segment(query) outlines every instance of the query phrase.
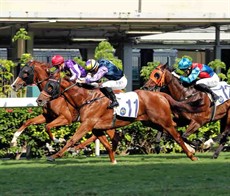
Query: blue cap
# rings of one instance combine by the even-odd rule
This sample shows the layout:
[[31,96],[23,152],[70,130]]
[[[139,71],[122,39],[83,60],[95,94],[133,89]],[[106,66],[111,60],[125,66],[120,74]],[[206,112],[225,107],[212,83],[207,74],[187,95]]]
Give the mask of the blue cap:
[[179,64],[178,68],[183,70],[184,69],[188,69],[192,64],[192,62],[187,58],[183,58],[179,61],[178,65]]

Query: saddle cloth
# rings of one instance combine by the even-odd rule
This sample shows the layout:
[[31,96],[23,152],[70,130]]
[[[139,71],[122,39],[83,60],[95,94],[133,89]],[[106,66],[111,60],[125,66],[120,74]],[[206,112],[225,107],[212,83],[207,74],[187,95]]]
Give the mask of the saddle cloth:
[[139,107],[139,100],[138,96],[136,92],[125,92],[127,93],[123,93],[115,94],[118,102],[119,104],[119,106],[114,108],[114,113],[115,113],[120,116],[123,117],[136,118],[138,113]]
[[210,89],[213,91],[213,92],[219,96],[219,98],[216,102],[216,106],[223,104],[224,102],[230,99],[230,84],[229,86],[226,82],[222,81],[218,83],[218,85]]

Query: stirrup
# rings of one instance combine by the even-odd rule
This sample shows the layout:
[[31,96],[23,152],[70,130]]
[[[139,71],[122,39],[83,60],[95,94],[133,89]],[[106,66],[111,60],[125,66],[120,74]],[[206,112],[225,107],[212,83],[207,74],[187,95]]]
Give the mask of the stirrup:
[[119,106],[119,104],[116,100],[115,102],[112,102],[108,107],[109,109],[113,109],[115,107]]
[[217,95],[213,95],[212,98],[213,102],[216,102],[219,98],[219,96]]

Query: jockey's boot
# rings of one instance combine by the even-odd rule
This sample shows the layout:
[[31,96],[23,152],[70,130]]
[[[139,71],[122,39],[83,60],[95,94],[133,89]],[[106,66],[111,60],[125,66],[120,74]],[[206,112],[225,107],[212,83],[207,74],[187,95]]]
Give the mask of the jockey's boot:
[[196,84],[194,87],[198,90],[206,92],[210,94],[211,94],[213,101],[216,102],[219,98],[219,96],[214,93],[207,85],[203,84]]
[[105,93],[105,96],[109,98],[112,102],[108,107],[110,109],[114,108],[115,107],[119,106],[119,104],[114,93],[112,89],[108,87],[105,87],[100,89],[101,90],[104,95]]

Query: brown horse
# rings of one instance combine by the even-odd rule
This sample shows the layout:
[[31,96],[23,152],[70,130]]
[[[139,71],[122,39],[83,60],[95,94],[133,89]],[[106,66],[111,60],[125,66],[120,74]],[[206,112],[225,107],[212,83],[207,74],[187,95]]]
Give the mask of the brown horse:
[[[17,139],[22,132],[30,125],[46,123],[45,128],[51,140],[56,142],[60,141],[54,137],[51,131],[51,128],[66,125],[68,125],[77,120],[79,115],[77,110],[68,102],[62,97],[60,97],[50,102],[47,106],[42,108],[43,109],[43,113],[36,117],[28,120],[16,131],[13,138],[11,144],[15,147]],[[43,63],[36,61],[31,61],[28,65],[24,66],[20,72],[18,76],[11,86],[16,91],[28,85],[36,84],[41,92],[50,77],[49,68],[49,64]],[[116,149],[118,144],[118,136],[114,130],[107,130],[107,133],[111,139],[113,148],[106,146],[106,148],[110,155],[110,157],[114,157],[112,155]],[[92,135],[89,139],[75,147],[75,150],[83,149],[98,138],[94,135]],[[98,139],[105,140],[105,138],[101,137]],[[111,162],[115,163],[115,160],[111,159]]]
[[99,89],[90,90],[82,87],[76,84],[74,85],[68,81],[60,78],[57,73],[54,79],[49,80],[37,100],[38,105],[43,106],[47,104],[56,97],[63,96],[73,105],[79,110],[81,124],[71,139],[69,139],[64,147],[60,151],[53,155],[47,159],[51,161],[58,157],[62,157],[67,149],[72,146],[84,136],[87,132],[91,131],[94,133],[98,132],[102,134],[104,130],[126,126],[135,121],[141,121],[149,123],[156,126],[160,126],[170,134],[182,148],[188,157],[192,160],[197,160],[197,158],[188,150],[179,134],[174,127],[176,125],[172,119],[171,114],[171,106],[173,110],[183,110],[191,112],[198,112],[189,105],[181,102],[177,102],[168,95],[164,93],[159,93],[141,90],[136,90],[135,92],[138,97],[139,110],[137,112],[137,118],[130,118],[114,115],[114,109],[108,109],[109,99],[104,96]]
[[219,138],[220,144],[213,156],[213,158],[217,158],[224,147],[225,143],[227,142],[227,138],[230,132],[230,100],[227,101],[220,105],[215,108],[211,102],[208,95],[204,92],[198,91],[192,86],[188,87],[184,87],[179,81],[178,79],[173,76],[170,69],[165,65],[160,65],[151,72],[150,78],[145,84],[142,88],[152,90],[150,89],[156,88],[156,86],[160,87],[167,86],[170,94],[174,99],[179,100],[187,100],[188,103],[197,99],[203,99],[203,105],[201,109],[204,112],[194,113],[190,113],[184,112],[176,115],[178,115],[186,120],[179,119],[179,122],[185,123],[180,126],[189,125],[182,137],[186,142],[188,136],[197,131],[200,127],[209,122],[214,121],[220,120],[221,124],[221,134]]

